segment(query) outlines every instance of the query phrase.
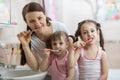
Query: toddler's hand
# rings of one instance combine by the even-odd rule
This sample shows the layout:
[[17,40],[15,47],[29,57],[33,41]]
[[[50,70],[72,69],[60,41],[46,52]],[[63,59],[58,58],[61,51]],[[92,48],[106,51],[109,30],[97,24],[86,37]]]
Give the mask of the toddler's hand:
[[43,54],[43,58],[48,58],[50,54],[51,50],[50,52],[50,49],[45,49],[47,48],[43,49],[42,48]]

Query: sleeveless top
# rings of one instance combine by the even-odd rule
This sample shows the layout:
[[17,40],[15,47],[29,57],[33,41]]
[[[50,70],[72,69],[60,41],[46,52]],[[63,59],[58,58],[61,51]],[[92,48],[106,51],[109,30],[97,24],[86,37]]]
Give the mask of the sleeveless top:
[[81,52],[81,56],[78,60],[79,75],[79,80],[98,80],[100,76],[101,68],[101,62],[102,50],[100,46],[98,49],[98,51],[95,59],[89,59],[85,57],[84,49],[82,47]]
[[55,54],[51,54],[49,58],[49,64],[51,65],[50,69],[51,67],[51,72],[52,80],[65,80],[65,79],[67,75],[67,62],[68,50],[65,55],[62,59],[58,59],[56,55]]

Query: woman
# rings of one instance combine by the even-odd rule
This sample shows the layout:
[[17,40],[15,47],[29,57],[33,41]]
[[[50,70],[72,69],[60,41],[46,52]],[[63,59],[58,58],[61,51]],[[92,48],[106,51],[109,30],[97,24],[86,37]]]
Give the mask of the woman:
[[57,22],[51,21],[50,18],[49,18],[46,16],[44,8],[38,3],[34,2],[29,2],[31,3],[26,4],[23,9],[22,14],[23,18],[27,25],[27,29],[28,30],[21,32],[17,35],[21,43],[21,55],[22,53],[21,64],[24,65],[27,61],[28,66],[33,70],[35,71],[39,71],[40,70],[39,67],[42,57],[42,50],[39,50],[45,48],[46,46],[45,47],[45,42],[52,33],[54,33],[54,32],[59,30],[64,31],[68,33],[67,29],[64,27],[66,26],[59,22]]

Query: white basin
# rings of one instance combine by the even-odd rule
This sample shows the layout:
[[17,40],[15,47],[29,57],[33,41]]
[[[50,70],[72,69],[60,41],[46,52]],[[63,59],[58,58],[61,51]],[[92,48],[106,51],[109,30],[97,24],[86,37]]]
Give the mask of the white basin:
[[43,79],[47,73],[48,72],[35,72],[31,70],[18,70],[12,69],[14,70],[3,71],[5,72],[0,73],[1,77],[0,75],[0,80],[2,79],[3,80],[43,80]]

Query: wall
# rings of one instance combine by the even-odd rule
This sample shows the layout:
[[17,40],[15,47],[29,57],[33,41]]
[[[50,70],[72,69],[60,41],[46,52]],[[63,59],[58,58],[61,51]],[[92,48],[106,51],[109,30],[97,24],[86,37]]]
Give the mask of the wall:
[[[95,9],[93,7],[93,10],[91,10],[91,6],[87,3],[86,4],[86,0],[61,0],[64,1],[60,4],[62,4],[62,10],[60,6],[60,10],[64,13],[62,13],[62,17],[61,21],[62,21],[67,25],[69,30],[70,30],[71,34],[74,34],[77,27],[78,22],[82,21],[84,19],[94,19],[94,17],[92,11],[94,12]],[[120,30],[119,32],[120,28],[120,20],[118,21],[112,20],[114,21],[106,21],[100,20],[102,21],[99,21],[102,27],[101,28],[103,32],[105,40],[105,45],[106,51],[108,55],[109,64],[109,68],[116,69],[120,69],[119,60],[120,62],[119,52],[120,54]],[[93,3],[94,0],[88,0],[91,1],[94,5],[94,1]]]
[[0,24],[0,62],[2,62],[8,64],[7,55],[10,55],[12,51],[12,48],[14,48],[14,56],[17,55],[17,61],[16,59],[17,63],[15,64],[19,64],[20,62],[20,53],[19,55],[20,51],[16,49],[20,48],[19,47],[19,43],[20,43],[17,37],[17,34],[22,31],[26,29],[26,25],[24,21],[23,22],[22,13],[22,9],[24,5],[32,1],[37,2],[41,1],[39,0],[11,0],[11,21],[17,23],[17,25],[11,24],[12,25],[5,24],[7,25],[3,24]]
[[[63,14],[62,12],[62,20],[68,27],[71,33],[74,34],[75,31],[77,27],[78,22],[82,21],[84,19],[94,19],[94,17],[92,11],[94,12],[95,9],[93,7],[93,10],[92,10],[90,5],[86,2],[86,0],[73,0],[75,1],[71,0],[63,0],[63,3],[60,4],[64,4],[62,6],[63,10],[62,8],[63,12],[62,10]],[[120,40],[120,30],[119,32],[120,28],[120,20],[118,21],[99,21],[102,26],[101,28],[102,28],[105,39],[106,40]],[[96,2],[93,0],[87,0],[90,1],[94,4]]]

